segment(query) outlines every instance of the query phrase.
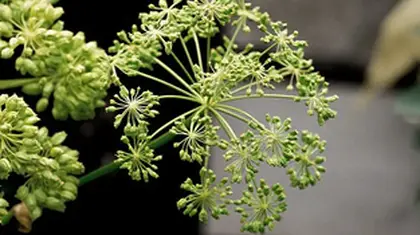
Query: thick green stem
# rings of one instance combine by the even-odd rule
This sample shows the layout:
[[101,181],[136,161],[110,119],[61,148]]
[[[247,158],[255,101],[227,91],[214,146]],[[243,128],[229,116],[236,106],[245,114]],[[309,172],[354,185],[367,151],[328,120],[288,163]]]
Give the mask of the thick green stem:
[[0,90],[9,89],[13,88],[20,87],[27,84],[39,81],[41,79],[39,78],[20,78],[18,79],[14,79],[0,80]]
[[206,54],[206,72],[210,72],[209,70],[210,66],[210,62],[211,50],[211,37],[208,37],[207,39]]
[[[94,180],[103,176],[111,173],[117,171],[122,163],[117,163],[113,162],[99,168],[81,177],[79,182],[79,186],[81,186]],[[153,140],[149,143],[149,147],[154,149],[160,147],[164,145],[173,139],[175,136],[174,134],[170,132],[166,132],[166,133]]]

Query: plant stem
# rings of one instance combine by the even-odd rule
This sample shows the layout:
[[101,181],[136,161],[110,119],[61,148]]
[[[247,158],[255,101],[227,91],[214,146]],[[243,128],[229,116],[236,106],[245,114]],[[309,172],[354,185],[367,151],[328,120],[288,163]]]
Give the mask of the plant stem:
[[231,116],[232,117],[233,117],[247,124],[248,124],[249,120],[242,116],[224,108],[220,107],[216,107],[216,110],[218,110]]
[[19,79],[14,79],[0,80],[0,90],[8,89],[13,88],[20,87],[27,84],[39,81],[41,79],[39,78],[17,78]]
[[294,95],[273,94],[272,94],[266,94],[262,95],[246,95],[236,96],[229,98],[224,99],[219,102],[225,102],[237,100],[252,98],[273,98],[290,99],[295,99],[299,98],[301,100],[305,100],[309,98],[307,97],[301,97]]
[[182,84],[188,89],[192,92],[192,94],[196,95],[197,97],[201,97],[200,96],[189,84],[185,82],[185,80],[181,77],[174,71],[168,66],[161,61],[159,59],[155,58],[155,62],[158,64],[169,73]]
[[226,50],[225,57],[231,52],[232,48],[237,37],[242,27],[245,22],[245,19],[243,18],[241,18],[239,23],[238,24],[236,29],[232,37]]
[[194,102],[200,103],[199,100],[189,97],[180,95],[163,95],[159,96],[159,99],[175,99],[186,100]]
[[254,81],[254,82],[249,83],[232,91],[231,94],[236,94],[238,92],[253,86],[254,85],[258,84],[258,81]]
[[253,116],[247,112],[239,108],[233,106],[221,104],[219,104],[218,107],[225,109],[231,110],[241,114],[249,118],[253,121],[262,126],[265,126]]
[[194,64],[192,60],[191,56],[185,42],[183,38],[181,36],[180,41],[181,43],[186,55],[188,60],[191,67],[192,70],[194,68]]
[[209,108],[211,112],[215,115],[216,119],[220,122],[220,124],[225,131],[227,135],[228,135],[230,139],[236,139],[236,136],[233,130],[229,124],[217,111],[212,108]]
[[173,89],[190,97],[195,97],[192,94],[180,88],[169,83],[151,75],[141,72],[137,71],[136,73],[140,76],[147,78],[160,83],[169,87]]
[[209,72],[210,61],[211,45],[211,37],[207,37],[206,55],[206,72]]
[[152,138],[160,132],[162,131],[176,121],[181,118],[195,112],[201,108],[201,106],[199,106],[180,115],[163,125],[150,136]]
[[276,44],[274,42],[273,44],[266,48],[261,54],[262,57],[264,55],[271,50]]
[[192,83],[194,83],[194,79],[193,78],[183,64],[180,60],[176,55],[175,53],[171,52],[171,54],[172,56],[179,65],[183,70]]
[[197,35],[194,30],[193,36],[195,44],[199,65],[202,71],[204,71],[203,63],[202,59],[200,46],[199,41]]
[[[111,173],[118,170],[121,164],[124,164],[121,162],[117,163],[113,162],[99,168],[79,178],[79,186],[85,185],[85,184],[97,179],[103,176]],[[168,131],[157,138],[151,141],[148,145],[149,147],[154,149],[160,147],[164,145],[173,139],[175,136],[174,134]]]

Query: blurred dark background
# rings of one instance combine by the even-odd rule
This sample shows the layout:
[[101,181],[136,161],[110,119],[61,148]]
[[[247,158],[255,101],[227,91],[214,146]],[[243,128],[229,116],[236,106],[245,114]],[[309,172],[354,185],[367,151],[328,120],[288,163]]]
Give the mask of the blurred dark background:
[[[107,233],[130,234],[162,234],[166,233],[187,235],[200,233],[199,225],[197,219],[184,216],[176,207],[176,201],[183,195],[179,187],[186,177],[197,178],[197,167],[179,160],[177,152],[169,144],[157,150],[157,154],[163,154],[164,158],[158,165],[160,178],[146,183],[133,181],[124,169],[118,172],[99,179],[80,188],[77,200],[67,204],[67,209],[65,213],[52,212],[45,210],[43,216],[34,223],[32,234],[68,234],[89,233],[100,234]],[[133,23],[139,23],[138,16],[139,12],[147,11],[147,5],[152,1],[132,0],[107,1],[81,0],[62,0],[57,4],[64,8],[65,13],[62,19],[65,23],[66,28],[75,32],[84,31],[88,41],[97,41],[99,46],[103,48],[108,48],[116,37],[116,33],[122,29],[129,30]],[[42,119],[41,124],[47,126],[51,132],[65,130],[68,134],[67,145],[80,151],[80,160],[84,163],[87,173],[113,160],[113,155],[121,146],[119,140],[121,132],[112,128],[113,116],[106,113],[102,110],[98,110],[96,118],[90,121],[78,122],[70,120],[64,122],[54,121],[49,110],[39,115]],[[315,66],[332,84],[353,84],[357,86],[362,83],[365,65],[337,60],[314,58]],[[160,115],[152,121],[152,129],[156,128],[177,115],[189,109],[189,103],[182,104],[164,100],[159,109]],[[165,93],[167,88],[140,78],[123,78],[123,82],[129,86],[135,86],[139,85],[144,89],[150,89],[158,93]],[[2,80],[19,76],[14,72],[12,60],[0,61],[0,67],[2,71]],[[9,199],[23,179],[15,177],[3,183],[7,189]],[[404,76],[396,87],[402,88],[412,85],[415,80],[415,70]],[[13,220],[10,225],[0,228],[0,235],[7,234],[19,234],[16,230],[17,223]],[[33,107],[39,97],[25,96],[25,100]],[[151,74],[158,76],[168,76],[160,70],[155,70]],[[5,91],[9,93],[22,93],[17,89]],[[114,94],[117,90],[111,89],[108,94]],[[218,43],[217,37],[213,43]],[[168,65],[173,61],[168,60]]]

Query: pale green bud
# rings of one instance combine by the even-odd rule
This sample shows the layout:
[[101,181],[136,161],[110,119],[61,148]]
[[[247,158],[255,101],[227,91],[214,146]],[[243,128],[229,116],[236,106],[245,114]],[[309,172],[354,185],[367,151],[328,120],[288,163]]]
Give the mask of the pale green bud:
[[61,132],[55,133],[51,138],[51,143],[55,146],[57,146],[63,143],[67,136],[66,132],[62,131]]
[[5,200],[6,199],[0,198],[0,208],[5,208],[9,207],[9,203]]
[[32,211],[31,209],[30,215],[32,220],[34,221],[40,217],[42,216],[42,209],[39,207],[35,207]]
[[76,194],[73,193],[69,191],[61,191],[59,194],[61,197],[67,201],[72,201],[76,199]]
[[7,5],[3,4],[0,4],[0,19],[4,21],[7,21],[11,19],[12,17],[12,12],[11,8]]
[[20,186],[17,191],[16,194],[16,198],[20,199],[21,200],[22,200],[27,197],[28,193],[29,195],[29,191],[28,187],[24,186]]
[[33,83],[27,84],[22,87],[22,92],[29,95],[40,95],[42,92],[42,86],[38,83],[34,82],[36,83]]
[[37,201],[37,202],[42,203],[44,203],[47,197],[47,194],[41,189],[37,189],[32,193],[34,194]]
[[0,21],[0,36],[9,37],[11,37],[13,34],[13,26],[9,23],[2,21]]
[[47,209],[55,210],[60,212],[64,212],[66,207],[64,203],[57,198],[53,197],[47,197],[46,201],[45,202],[45,207],[49,208]]
[[36,104],[36,111],[40,113],[41,112],[45,111],[47,108],[49,104],[49,100],[48,99],[44,97],[44,98],[39,99],[37,103]]
[[14,53],[14,50],[10,48],[6,47],[7,48],[3,48],[1,51],[1,58],[4,59],[8,59],[12,57]]

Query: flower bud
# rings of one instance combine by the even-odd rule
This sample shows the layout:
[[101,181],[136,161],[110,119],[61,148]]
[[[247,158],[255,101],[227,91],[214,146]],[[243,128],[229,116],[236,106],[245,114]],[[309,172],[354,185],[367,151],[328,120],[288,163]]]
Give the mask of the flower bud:
[[0,208],[0,216],[2,217],[6,215],[7,213],[8,215],[8,210],[3,208]]
[[12,57],[14,53],[14,52],[11,48],[5,47],[7,48],[3,48],[1,51],[1,58],[4,59],[8,59]]
[[27,125],[32,125],[36,123],[40,120],[39,118],[35,116],[33,116],[26,118],[24,121],[24,123]]
[[67,182],[63,184],[62,188],[67,191],[72,192],[70,193],[76,194],[78,189],[76,184],[69,182]]
[[42,203],[44,203],[47,197],[47,194],[41,189],[37,189],[32,193],[34,194],[37,201],[37,202]]
[[49,100],[47,98],[43,97],[44,98],[39,99],[37,103],[36,104],[36,110],[38,113],[42,112],[46,110],[49,104]]
[[65,208],[65,204],[57,198],[53,197],[47,197],[46,201],[45,202],[45,207],[49,209],[54,210],[61,212],[64,212],[66,207]]
[[0,198],[0,208],[5,208],[9,207],[9,203],[5,200],[6,199]]
[[61,197],[67,201],[72,201],[76,199],[76,194],[73,193],[69,191],[61,191],[59,194]]
[[38,207],[35,207],[32,211],[31,209],[30,215],[33,222],[35,220],[42,216],[42,210],[41,208],[37,206]]
[[52,147],[50,151],[50,156],[55,158],[62,155],[64,152],[64,150],[62,148],[58,147]]
[[26,198],[23,199],[23,200],[26,205],[30,210],[36,207],[37,205],[37,201],[35,195],[31,193],[29,193]]
[[21,200],[22,200],[27,197],[28,193],[29,195],[29,191],[28,187],[24,186],[20,186],[17,191],[16,196],[16,198],[20,199]]
[[36,82],[32,83],[30,83],[23,86],[21,91],[28,95],[40,95],[42,92],[42,88],[40,84]]
[[53,91],[54,90],[54,86],[53,82],[49,81],[51,82],[47,82],[44,87],[42,93],[43,97],[49,97]]
[[0,4],[0,20],[7,21],[9,21],[12,17],[12,11],[9,6],[4,4]]
[[13,34],[13,26],[9,23],[2,21],[0,21],[0,36],[7,37],[11,37]]
[[61,132],[55,133],[51,138],[51,143],[55,146],[57,146],[63,143],[67,136],[66,132],[62,131]]

